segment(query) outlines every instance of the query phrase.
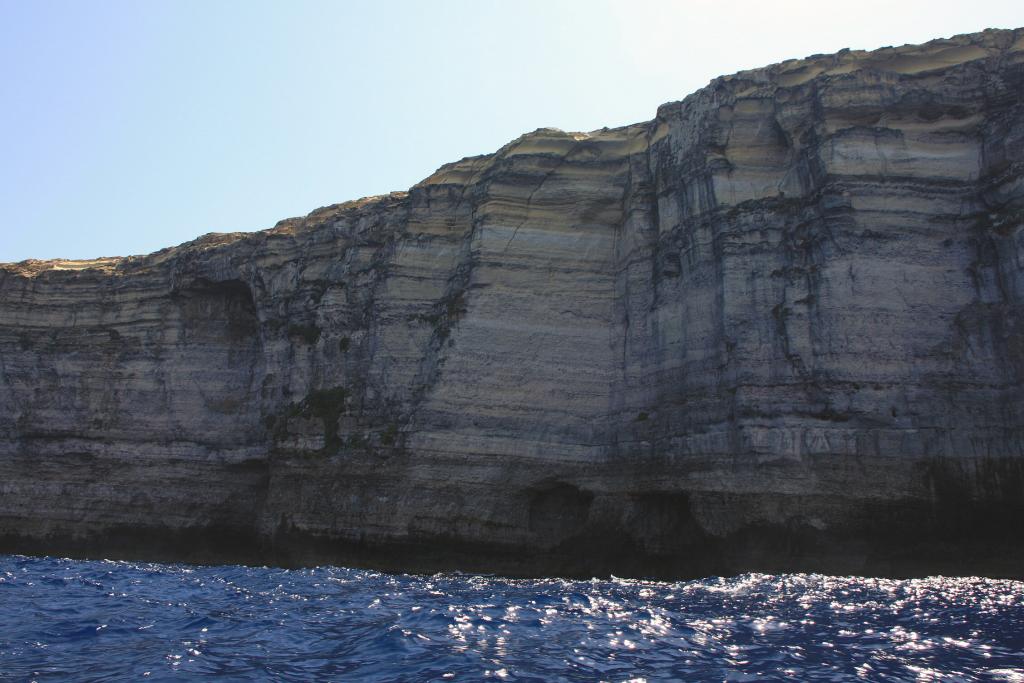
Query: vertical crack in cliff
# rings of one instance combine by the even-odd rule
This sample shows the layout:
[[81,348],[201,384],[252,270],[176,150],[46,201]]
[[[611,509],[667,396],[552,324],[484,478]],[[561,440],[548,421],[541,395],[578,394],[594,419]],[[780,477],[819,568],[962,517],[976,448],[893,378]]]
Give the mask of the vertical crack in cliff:
[[[448,278],[446,286],[440,299],[433,305],[433,309],[426,320],[434,326],[424,354],[419,363],[415,377],[411,401],[410,413],[415,412],[438,381],[442,370],[444,351],[446,345],[453,343],[451,335],[460,318],[466,313],[468,288],[476,262],[473,244],[477,236],[478,225],[476,215],[477,205],[475,201],[469,219],[469,228],[463,237],[454,270]],[[468,188],[464,186],[463,197]]]
[[533,199],[536,194],[559,169],[567,162],[569,158],[588,138],[577,140],[561,158],[556,165],[543,176],[540,181],[531,191],[525,200],[524,213],[524,217],[515,227],[503,251],[507,251],[512,242],[517,235],[520,229],[529,219],[529,215]]

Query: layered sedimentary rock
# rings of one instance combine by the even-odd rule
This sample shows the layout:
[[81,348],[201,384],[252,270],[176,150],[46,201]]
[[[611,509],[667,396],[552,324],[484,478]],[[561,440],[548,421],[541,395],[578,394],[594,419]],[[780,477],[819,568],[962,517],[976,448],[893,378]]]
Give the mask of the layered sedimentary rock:
[[652,122],[584,134],[538,129],[491,154],[451,163],[408,191],[325,208],[262,232],[212,235],[147,256],[0,266],[0,550],[209,561],[362,563],[407,570],[456,568],[517,573],[692,575],[762,569],[890,574],[954,572],[1024,575],[1024,30],[987,32],[914,46],[820,56],[723,77],[682,101],[663,105]]

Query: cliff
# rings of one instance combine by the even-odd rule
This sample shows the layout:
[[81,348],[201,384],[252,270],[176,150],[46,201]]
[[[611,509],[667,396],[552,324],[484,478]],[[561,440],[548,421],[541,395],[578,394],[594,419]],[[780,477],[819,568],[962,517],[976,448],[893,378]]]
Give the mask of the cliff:
[[913,46],[812,57],[723,77],[683,100],[661,106],[652,122],[583,134],[539,129],[490,154],[449,164],[406,192],[329,206],[257,233],[214,234],[146,256],[78,261],[31,261],[0,266],[0,550],[199,561],[365,564],[412,571],[454,568],[514,573],[683,575],[789,570],[868,574],[978,573],[1024,576],[1024,29],[991,31]]

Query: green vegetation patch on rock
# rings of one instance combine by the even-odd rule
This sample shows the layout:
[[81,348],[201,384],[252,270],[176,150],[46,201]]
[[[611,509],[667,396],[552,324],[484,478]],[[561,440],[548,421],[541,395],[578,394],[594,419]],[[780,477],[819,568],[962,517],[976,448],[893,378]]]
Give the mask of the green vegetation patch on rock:
[[348,390],[342,386],[311,390],[301,402],[290,405],[283,413],[285,420],[268,420],[268,427],[272,428],[276,425],[280,430],[275,436],[281,438],[288,418],[296,417],[319,418],[323,423],[326,450],[336,450],[342,443],[338,433],[338,419],[346,410],[346,400],[348,396]]

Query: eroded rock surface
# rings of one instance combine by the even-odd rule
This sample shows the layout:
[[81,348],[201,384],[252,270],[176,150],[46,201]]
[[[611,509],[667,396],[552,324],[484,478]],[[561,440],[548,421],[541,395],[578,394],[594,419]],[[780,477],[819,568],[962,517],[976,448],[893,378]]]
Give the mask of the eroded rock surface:
[[541,128],[490,154],[449,164],[409,191],[324,208],[259,233],[212,235],[149,256],[0,266],[0,533],[2,550],[209,561],[362,563],[407,570],[451,568],[519,573],[682,575],[788,570],[889,574],[952,573],[1024,574],[1024,29],[961,36],[917,46],[811,57],[717,79],[685,100],[661,106],[653,122],[583,134]]

